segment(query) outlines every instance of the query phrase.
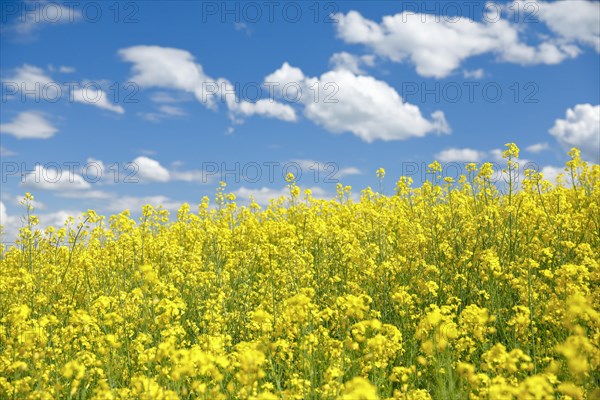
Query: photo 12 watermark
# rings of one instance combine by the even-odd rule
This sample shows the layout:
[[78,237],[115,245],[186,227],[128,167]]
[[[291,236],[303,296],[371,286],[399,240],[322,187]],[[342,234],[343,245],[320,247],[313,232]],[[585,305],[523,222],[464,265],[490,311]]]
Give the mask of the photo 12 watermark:
[[[338,15],[345,3],[338,1],[202,1],[201,8],[201,23],[217,21],[223,23],[249,24],[270,23],[298,23],[304,20],[316,23],[335,24],[339,23]],[[402,15],[401,22],[406,23],[417,15],[423,23],[430,21],[449,23],[457,23],[464,20],[479,21],[486,23],[495,23],[501,20],[508,20],[514,23],[539,23],[538,19],[540,4],[535,0],[518,1],[506,3],[489,1],[408,1],[400,0],[395,2],[396,12]]]
[[[302,160],[294,161],[250,161],[246,162],[228,161],[201,161],[198,165],[200,169],[184,170],[176,168],[161,170],[161,175],[153,177],[152,165],[156,171],[156,165],[141,157],[133,161],[106,163],[94,160],[83,162],[72,161],[36,163],[17,162],[9,161],[1,163],[1,183],[17,180],[22,186],[45,184],[76,184],[84,185],[96,183],[131,184],[154,182],[163,183],[175,181],[183,181],[192,183],[207,184],[222,181],[227,183],[262,184],[278,184],[286,182],[290,173],[294,176],[294,181],[298,183],[329,184],[336,184],[351,175],[363,175],[362,171],[354,167],[341,168],[338,162],[322,162]],[[477,162],[440,162],[440,171],[432,172],[428,162],[400,162],[391,169],[398,176],[412,177],[415,181],[425,181],[437,176],[459,180],[461,176],[469,176],[483,163]],[[525,170],[542,171],[537,163],[527,160],[521,160],[515,164],[511,172],[513,177],[525,176]],[[493,172],[490,181],[495,182],[507,181],[508,172],[505,162],[490,162]]]
[[298,23],[302,21],[310,21],[314,23],[334,24],[339,22],[335,16],[340,10],[339,2],[329,1],[314,1],[310,2],[294,1],[201,1],[201,22],[204,23],[217,21],[223,23],[251,24],[266,23]]
[[418,16],[423,23],[435,21],[435,22],[456,23],[466,20],[475,21],[481,21],[485,23],[495,23],[501,20],[507,20],[514,23],[539,23],[540,3],[536,0],[528,0],[508,2],[490,1],[430,1],[426,0],[416,1],[407,1],[401,0],[395,3],[397,6],[397,13],[403,14],[400,22],[407,23],[409,19]]
[[540,102],[540,88],[538,84],[532,81],[524,82],[518,82],[502,83],[494,81],[483,81],[468,80],[460,82],[455,81],[447,82],[425,82],[405,81],[401,83],[400,93],[404,100],[411,103],[459,103],[464,102],[472,104],[475,103],[489,103],[493,104],[501,102],[511,102],[517,104],[536,104]]
[[146,158],[138,158],[139,161],[106,163],[99,161],[78,162],[74,161],[35,163],[8,161],[0,163],[1,182],[6,183],[13,179],[23,186],[34,186],[58,184],[86,185],[96,183],[126,184],[156,182],[183,181],[205,184],[221,181],[232,183],[283,183],[291,172],[294,176],[296,182],[329,183],[337,183],[340,177],[347,175],[347,169],[341,169],[336,162],[264,161],[235,162],[213,161],[200,161],[200,169],[190,170],[161,170],[163,175],[154,177],[151,169],[147,165],[156,165]]
[[24,24],[33,23],[58,24],[83,22],[90,23],[98,23],[104,20],[116,23],[131,24],[140,22],[140,5],[144,2],[132,1],[19,1],[15,2],[0,2],[0,11],[2,24]]
[[46,102],[51,103],[55,103],[63,100],[72,103],[77,102],[95,104],[109,102],[116,104],[138,103],[139,99],[138,95],[140,88],[138,84],[132,81],[120,82],[100,82],[88,81],[84,82],[68,81],[60,82],[56,81],[38,82],[11,80],[4,80],[1,82],[0,97],[2,103],[15,100],[25,103],[31,102],[36,103]]
[[305,85],[299,82],[288,82],[284,83],[278,82],[236,82],[232,83],[227,81],[203,81],[201,85],[201,95],[199,100],[203,103],[210,104],[217,102],[228,103],[232,101],[238,102],[249,102],[253,103],[263,99],[272,102],[282,100],[288,103],[339,103],[337,96],[340,89],[337,82],[326,82],[316,81],[310,85]]
[[[117,82],[97,81],[78,82],[74,81],[44,81],[46,82],[8,79],[2,81],[0,85],[0,98],[2,103],[16,100],[25,103],[39,103],[43,102],[54,103],[61,101],[95,104],[100,104],[108,102],[115,104],[126,104],[139,103],[140,86],[134,81]],[[231,82],[223,80],[206,80],[201,82],[200,89],[196,94],[196,99],[204,104],[255,102],[262,100],[273,102],[281,100],[288,103],[310,102],[315,103],[339,103],[337,96],[340,89],[336,82],[326,82],[316,81],[310,85],[304,85],[299,82]]]

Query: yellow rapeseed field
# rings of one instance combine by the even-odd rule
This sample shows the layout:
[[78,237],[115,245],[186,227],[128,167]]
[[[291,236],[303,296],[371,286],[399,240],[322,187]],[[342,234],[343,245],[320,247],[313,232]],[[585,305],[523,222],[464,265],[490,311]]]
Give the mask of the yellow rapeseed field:
[[[0,263],[0,398],[5,399],[385,399],[600,399],[600,166],[585,164],[573,148],[563,176],[554,185],[532,170],[520,176],[518,190],[513,179],[519,149],[510,143],[504,153],[508,182],[501,190],[492,181],[493,166],[469,164],[465,175],[455,181],[439,175],[440,163],[430,164],[432,178],[416,189],[408,178],[400,178],[393,194],[384,195],[367,188],[353,201],[350,188],[339,185],[337,199],[319,201],[298,187],[293,176],[288,176],[290,194],[263,208],[254,203],[246,207],[237,205],[222,183],[213,204],[205,197],[196,210],[185,204],[171,221],[166,210],[145,206],[138,222],[127,211],[106,220],[92,211],[58,229],[37,230],[29,194],[24,200],[28,218],[16,245],[3,251]],[[382,181],[386,171],[378,170],[377,175]]]

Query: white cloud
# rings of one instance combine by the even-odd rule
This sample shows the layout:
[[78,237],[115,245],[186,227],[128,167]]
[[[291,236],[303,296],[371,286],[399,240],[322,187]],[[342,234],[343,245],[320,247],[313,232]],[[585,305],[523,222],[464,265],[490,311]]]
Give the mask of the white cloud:
[[285,86],[290,84],[294,84],[303,83],[305,79],[304,74],[301,69],[292,66],[285,61],[280,68],[267,76],[264,80],[265,83],[274,84],[280,84],[276,88],[280,90]]
[[1,200],[0,203],[0,225],[2,225],[6,230],[9,225],[11,221],[10,221],[4,204]]
[[[27,99],[31,97],[37,102],[42,99],[52,102],[59,100],[63,94],[67,90],[65,86],[51,79],[43,69],[35,66],[25,64],[21,67],[15,69],[15,75],[3,81],[7,88],[13,90],[13,85],[17,85],[15,89],[22,90],[22,99]],[[117,113],[123,114],[124,110],[122,106],[111,103],[106,92],[93,86],[97,85],[81,84],[70,92],[72,101],[91,105]],[[74,72],[74,68],[61,66],[58,71],[65,73]],[[49,66],[49,71],[56,71],[55,67]]]
[[18,114],[12,122],[4,124],[0,124],[0,133],[12,135],[19,139],[44,139],[51,138],[58,130],[39,113],[32,111],[25,111]]
[[2,237],[0,235],[1,243],[10,244],[16,240],[18,233],[19,229],[23,226],[23,220],[20,216],[16,216],[8,214],[7,208],[4,202],[0,201],[0,225],[2,225]]
[[[208,184],[214,180],[215,174],[206,172],[201,170],[182,170],[176,169],[183,164],[180,162],[173,162],[170,169],[163,166],[158,160],[145,156],[139,156],[131,162],[135,167],[136,171],[128,170],[133,173],[130,179],[139,179],[141,183],[157,182],[166,183],[164,182],[179,181]],[[106,173],[106,166],[103,161],[88,157],[86,165],[82,169],[82,173],[91,181],[95,181],[97,177],[103,176],[112,177],[112,173]],[[113,196],[104,192],[93,192],[89,191],[83,194],[89,198],[105,198]],[[140,151],[145,154],[150,155],[157,153],[150,151]],[[99,183],[111,183],[108,179]],[[74,197],[67,193],[64,197]]]
[[141,45],[122,49],[118,52],[122,59],[133,64],[132,69],[134,73],[131,80],[144,87],[152,87],[176,89],[194,94],[199,101],[206,102],[209,108],[212,104],[213,98],[206,95],[207,83],[216,81],[204,73],[203,67],[195,62],[193,55],[187,51],[179,49],[156,46],[145,46]]
[[46,168],[40,165],[36,165],[33,171],[26,173],[21,184],[21,185],[28,188],[44,190],[69,191],[74,190],[82,190],[89,189],[91,186],[82,176],[68,169],[62,169]]
[[569,149],[573,147],[578,147],[581,151],[582,158],[596,163],[600,163],[600,105],[594,106],[590,104],[580,104],[566,110],[566,119],[557,119],[554,125],[549,131],[565,149]]
[[32,1],[26,0],[19,8],[14,22],[2,27],[3,30],[16,32],[21,37],[29,37],[37,29],[43,25],[52,25],[68,23],[72,23],[80,20],[83,17],[76,7],[66,7],[58,2],[41,0],[37,1]]
[[484,70],[480,68],[479,69],[473,70],[463,70],[463,77],[467,79],[481,79],[485,74]]
[[524,10],[525,5],[531,10],[535,9],[536,17],[546,24],[550,30],[557,34],[562,38],[567,41],[577,42],[594,47],[597,52],[600,52],[600,6],[597,1],[577,0],[545,2],[533,0],[521,1],[514,1],[511,7],[507,8],[514,10]]
[[[236,125],[244,121],[240,117],[247,117],[257,115],[274,118],[290,122],[296,121],[297,117],[295,111],[291,106],[280,103],[271,99],[261,99],[253,103],[238,98],[230,95],[226,95],[225,100],[230,112],[230,118]],[[220,78],[219,87],[227,93],[235,93],[235,89],[229,81]]]
[[80,88],[74,89],[71,93],[73,100],[77,102],[90,105],[120,114],[123,114],[125,111],[122,106],[110,103],[107,93],[102,90],[90,87]]
[[167,169],[162,166],[159,162],[155,160],[145,156],[140,156],[133,160],[133,162],[138,168],[137,175],[142,181],[147,182],[165,182],[170,181],[171,175]]
[[4,225],[4,224],[7,219],[7,215],[6,208],[3,202],[1,200],[0,203],[0,224]]
[[[304,107],[304,116],[333,133],[350,132],[367,142],[378,140],[401,140],[413,137],[421,137],[432,132],[449,134],[450,130],[442,111],[435,111],[428,120],[422,116],[418,107],[403,101],[397,91],[386,83],[369,76],[361,76],[344,69],[333,70],[322,74],[320,78],[306,78],[301,70],[285,62],[282,67],[266,77],[264,82],[279,83],[281,87],[294,82],[302,88],[302,94],[300,101]],[[314,86],[318,83],[318,101],[315,101]]]
[[478,162],[485,158],[485,152],[480,151],[468,148],[448,148],[434,155],[436,159],[441,162]]
[[39,228],[44,229],[49,226],[60,227],[64,226],[67,219],[71,217],[76,221],[78,220],[78,217],[82,215],[82,211],[70,210],[58,210],[58,211],[40,214],[37,215],[40,221]]
[[373,66],[375,57],[372,55],[367,55],[359,56],[355,55],[345,52],[341,52],[331,55],[329,62],[333,69],[344,69],[349,71],[357,75],[366,73],[362,68],[364,66]]
[[[196,63],[192,54],[185,50],[156,46],[135,46],[119,50],[119,54],[122,59],[133,64],[132,68],[134,73],[131,79],[141,86],[180,90],[194,95],[196,99],[211,109],[216,109],[217,105],[216,99],[225,99],[233,120],[237,120],[237,115],[242,116],[258,115],[290,121],[295,120],[295,112],[290,106],[266,100],[260,100],[255,103],[248,102],[228,93],[234,86],[227,80],[223,78],[214,79],[204,73],[202,65]],[[221,93],[222,89],[227,91]]]
[[27,89],[30,90],[35,86],[35,84],[45,85],[53,82],[52,80],[46,73],[42,68],[34,66],[28,64],[24,64],[24,65],[15,69],[15,75],[5,81],[15,82],[20,85],[25,84]]
[[22,91],[21,99],[30,99],[33,101],[38,101],[41,99],[53,101],[61,95],[62,89],[58,83],[54,82],[50,76],[40,67],[25,64],[15,69],[15,74],[11,77],[2,80],[6,86],[7,94],[9,89],[11,90]]
[[230,109],[244,116],[251,116],[256,114],[268,117],[279,119],[284,121],[293,122],[297,120],[297,117],[294,109],[287,105],[266,99],[261,99],[253,103],[245,101],[243,101],[230,104]]
[[545,166],[544,166],[540,172],[543,174],[544,179],[549,181],[553,183],[556,183],[556,178],[557,180],[558,175],[566,173],[565,172],[563,167]]
[[542,143],[536,143],[525,148],[526,151],[532,153],[539,153],[548,149],[549,149],[549,145],[546,141]]
[[503,19],[492,22],[478,22],[465,17],[454,19],[444,18],[431,14],[422,14],[405,12],[383,17],[381,23],[370,20],[355,11],[351,11],[346,14],[336,14],[339,23],[336,25],[338,37],[350,44],[363,44],[376,54],[395,62],[409,61],[416,66],[416,71],[423,76],[441,78],[448,76],[454,71],[468,58],[488,53],[495,54],[500,61],[529,65],[542,64],[557,64],[568,58],[576,57],[580,51],[578,47],[568,41],[550,38],[536,46],[531,46],[521,41],[520,34],[522,28]]
[[2,234],[0,237],[0,243],[5,244],[3,243],[10,244],[16,239],[18,231],[21,226],[21,222],[19,217],[12,216],[8,215],[6,207],[4,203],[0,200],[0,224],[2,227]]

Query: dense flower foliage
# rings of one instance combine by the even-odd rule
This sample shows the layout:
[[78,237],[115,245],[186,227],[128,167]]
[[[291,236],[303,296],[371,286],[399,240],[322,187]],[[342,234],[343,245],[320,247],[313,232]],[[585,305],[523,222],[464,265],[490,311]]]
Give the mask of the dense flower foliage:
[[[575,148],[562,176],[555,185],[533,170],[520,177],[518,191],[511,174],[517,166],[518,148],[511,143],[506,150],[508,184],[501,190],[491,182],[491,164],[468,165],[468,173],[456,181],[439,176],[440,164],[431,164],[431,180],[414,189],[409,178],[400,178],[392,196],[364,189],[357,201],[350,197],[351,188],[339,186],[337,199],[319,201],[300,189],[289,175],[289,197],[273,200],[268,207],[238,205],[222,184],[212,205],[205,197],[195,212],[185,204],[171,222],[166,210],[145,206],[137,223],[127,211],[106,220],[92,211],[58,229],[36,230],[37,218],[32,215],[30,194],[24,200],[28,219],[17,244],[3,252],[0,263],[0,398],[184,399],[189,398],[220,399],[411,399],[450,398],[512,399],[599,398],[600,377],[600,167],[586,165]],[[386,172],[380,169],[376,176],[383,181]]]

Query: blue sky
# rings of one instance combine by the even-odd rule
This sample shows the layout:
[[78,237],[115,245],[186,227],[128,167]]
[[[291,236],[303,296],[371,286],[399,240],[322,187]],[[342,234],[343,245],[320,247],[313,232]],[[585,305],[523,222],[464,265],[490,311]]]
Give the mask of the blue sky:
[[588,162],[600,162],[599,100],[600,3],[589,1],[548,2],[528,1],[486,3],[452,2],[213,2],[207,1],[41,2],[3,1],[0,76],[2,80],[1,135],[2,183],[0,216],[10,235],[19,227],[22,210],[16,200],[28,191],[35,195],[43,222],[57,224],[66,216],[92,208],[108,215],[129,207],[135,213],[145,202],[175,210],[185,201],[196,205],[204,195],[213,195],[223,172],[230,171],[224,178],[242,204],[252,195],[259,202],[284,193],[284,172],[303,171],[298,184],[324,198],[333,195],[336,180],[359,189],[378,185],[374,170],[386,168],[385,189],[390,193],[399,175],[436,159],[445,163],[498,161],[498,149],[512,140],[520,146],[523,164],[530,161],[551,177],[560,171],[570,147],[579,146]]

